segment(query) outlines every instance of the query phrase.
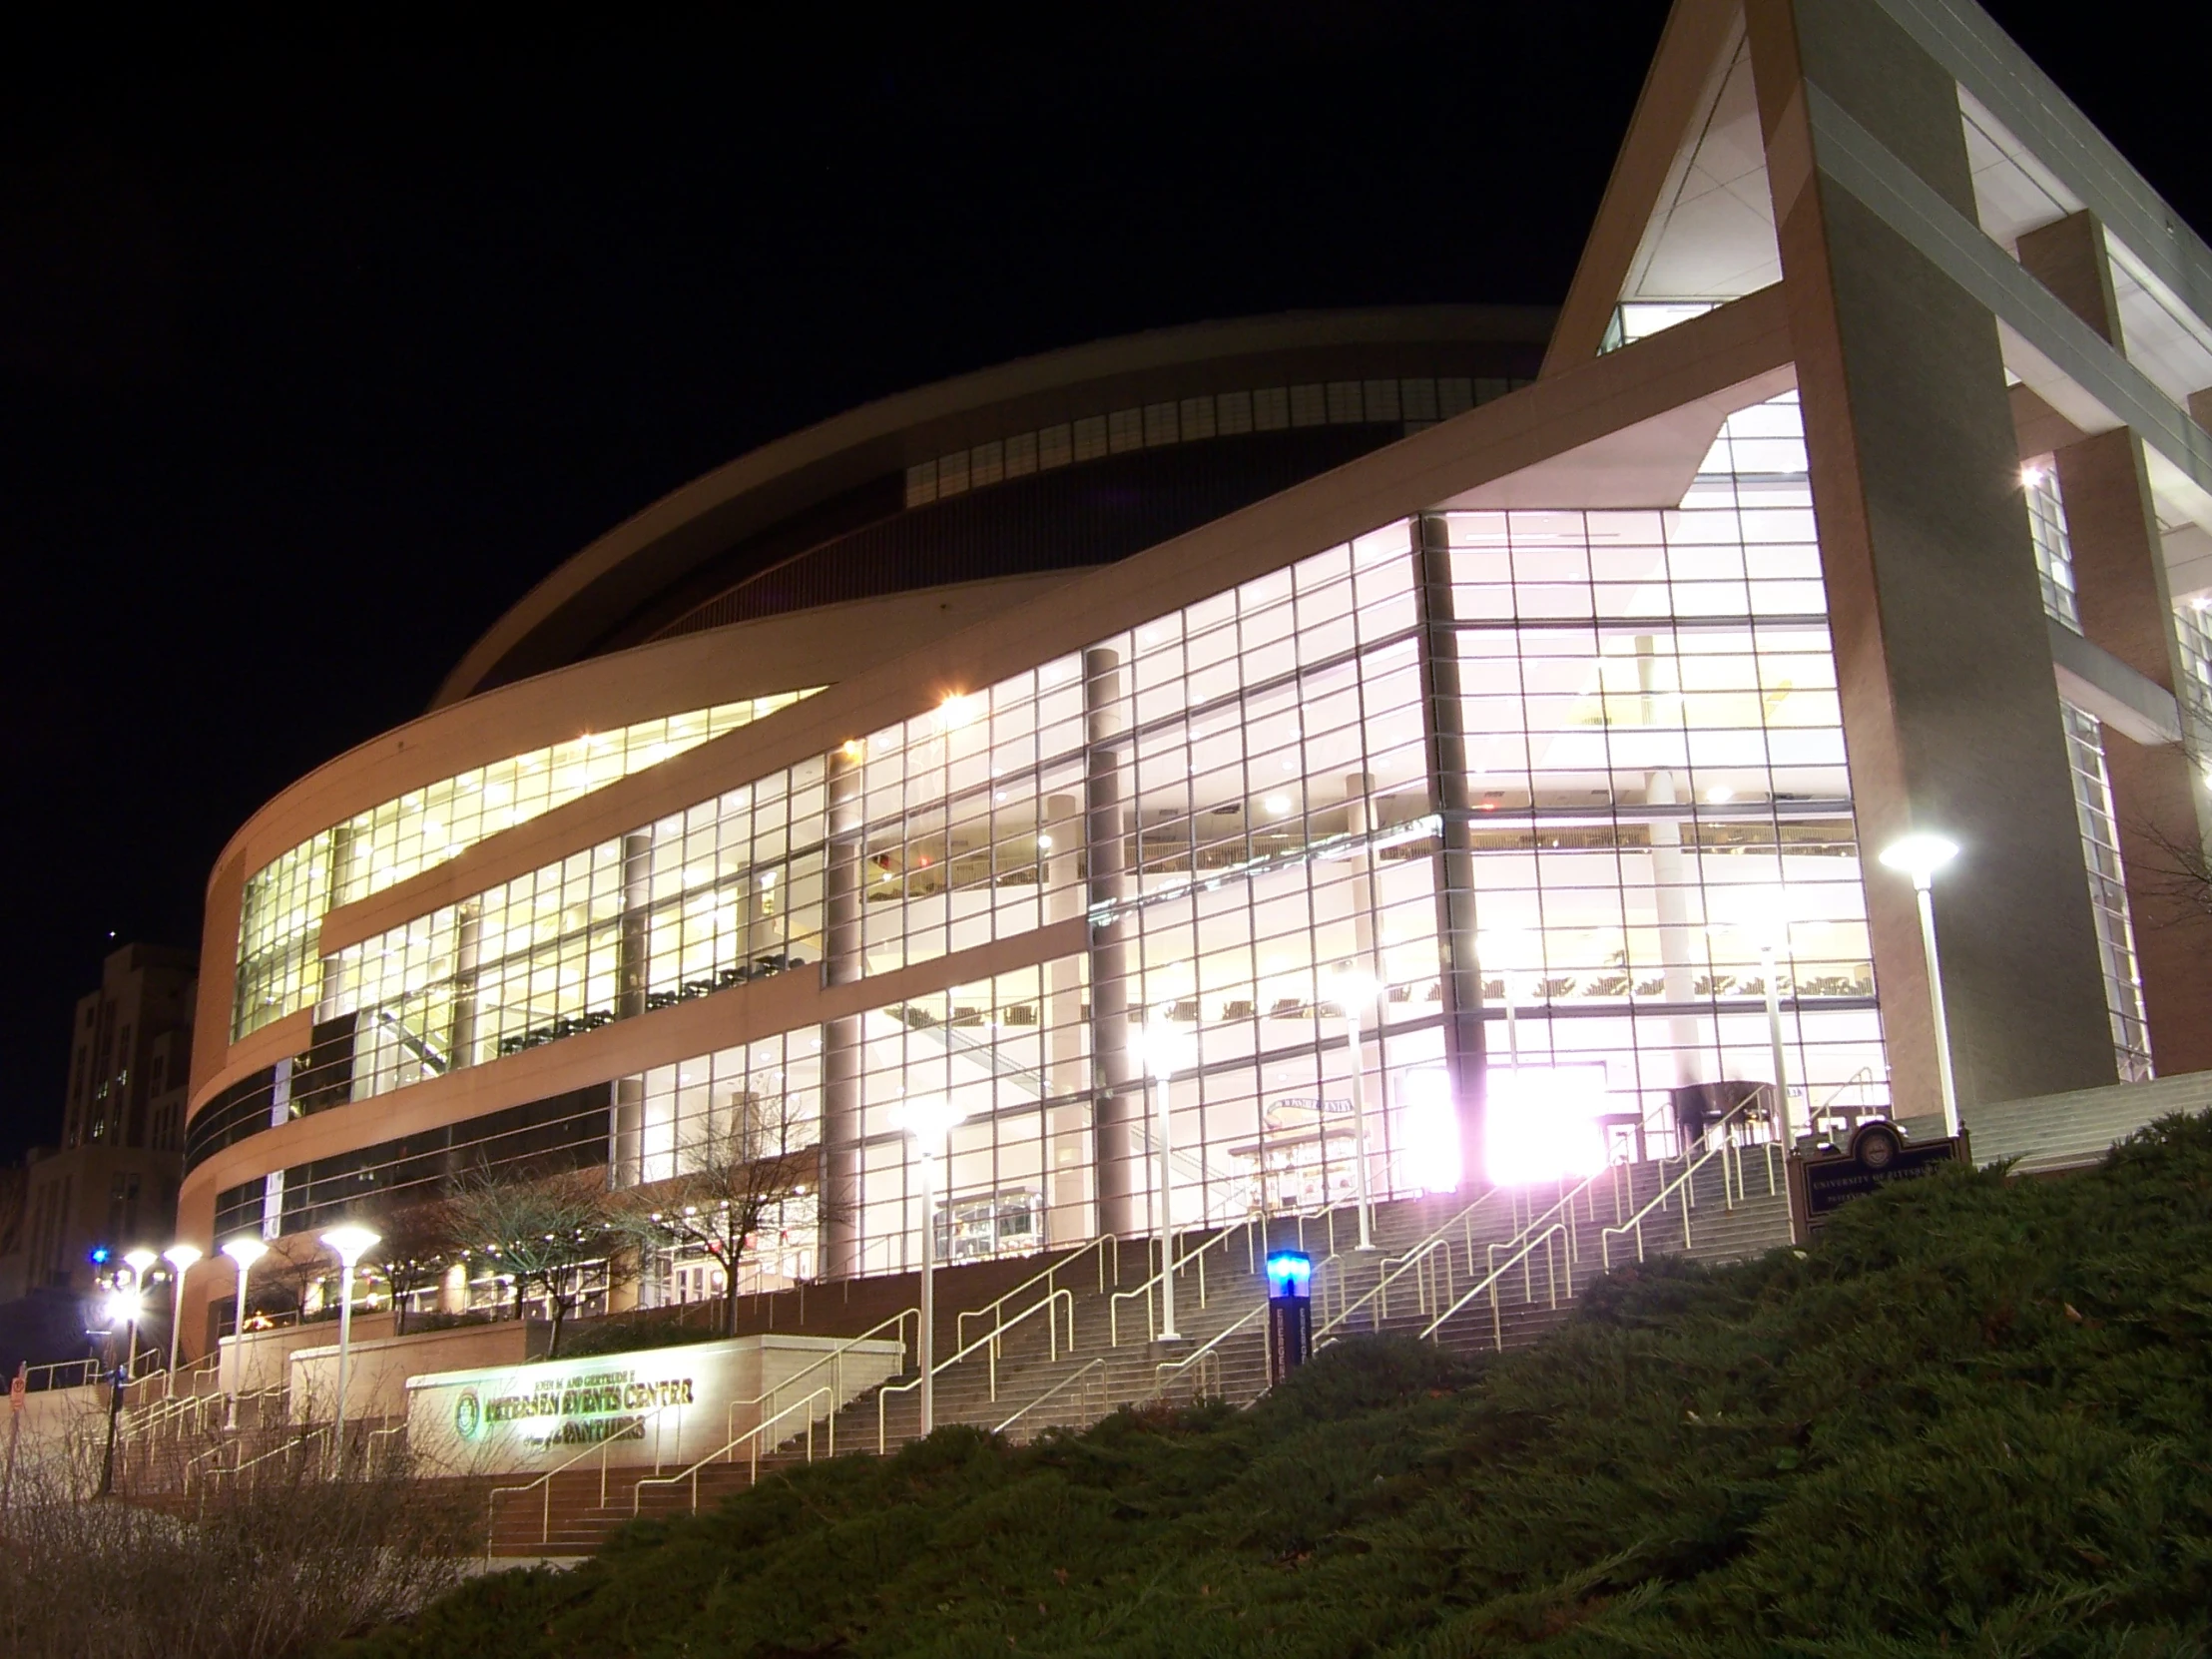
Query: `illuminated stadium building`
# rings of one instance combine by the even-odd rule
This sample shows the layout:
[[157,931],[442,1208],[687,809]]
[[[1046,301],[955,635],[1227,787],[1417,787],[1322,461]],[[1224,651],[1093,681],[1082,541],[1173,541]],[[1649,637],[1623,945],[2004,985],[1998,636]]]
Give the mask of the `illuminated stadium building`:
[[1766,994],[1775,975],[1793,1109],[1938,1110],[1930,990],[1912,884],[1861,854],[1919,828],[1962,846],[1935,889],[1952,1063],[1968,1121],[1978,1105],[2212,1065],[2200,928],[2178,918],[2154,849],[2203,842],[2187,730],[2208,695],[2193,596],[2212,585],[2212,441],[2194,417],[2212,377],[2212,256],[2043,77],[1965,0],[1681,0],[1562,311],[1435,308],[1290,316],[1168,330],[1023,361],[875,403],[731,462],[610,532],[533,589],[452,671],[428,714],[302,778],[238,831],[210,881],[181,1221],[187,1238],[298,1234],[500,1164],[602,1168],[615,1186],[665,1179],[700,1136],[743,1120],[820,1153],[821,1175],[760,1261],[765,1284],[910,1267],[924,1217],[900,1101],[939,1096],[958,1109],[937,1223],[961,1258],[1146,1231],[1159,1199],[1147,1056],[1167,1053],[1173,1218],[1188,1227],[1343,1200],[1355,1188],[1344,976],[1380,982],[1364,1016],[1371,1183],[1382,1197],[1549,1173],[1591,1145],[1668,1150],[1684,1085],[1772,1080]]

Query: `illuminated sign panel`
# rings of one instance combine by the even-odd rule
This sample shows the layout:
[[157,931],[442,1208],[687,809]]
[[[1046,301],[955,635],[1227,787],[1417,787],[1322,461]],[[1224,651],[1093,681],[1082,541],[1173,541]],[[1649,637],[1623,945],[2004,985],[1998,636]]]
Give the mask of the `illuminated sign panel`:
[[717,1450],[767,1416],[785,1415],[767,1431],[775,1443],[793,1437],[868,1386],[900,1373],[905,1353],[899,1343],[840,1344],[836,1339],[762,1335],[615,1356],[419,1376],[408,1380],[409,1445],[418,1453],[446,1469],[494,1472],[548,1469],[590,1447],[604,1447],[611,1464],[679,1467]]

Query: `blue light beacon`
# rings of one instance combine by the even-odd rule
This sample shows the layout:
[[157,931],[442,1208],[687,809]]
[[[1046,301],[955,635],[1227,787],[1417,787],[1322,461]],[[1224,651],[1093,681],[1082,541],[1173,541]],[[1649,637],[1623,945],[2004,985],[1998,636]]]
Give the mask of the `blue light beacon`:
[[1302,1252],[1280,1251],[1269,1254],[1266,1263],[1269,1292],[1267,1357],[1269,1382],[1272,1387],[1309,1357],[1312,1335],[1310,1288],[1313,1262]]

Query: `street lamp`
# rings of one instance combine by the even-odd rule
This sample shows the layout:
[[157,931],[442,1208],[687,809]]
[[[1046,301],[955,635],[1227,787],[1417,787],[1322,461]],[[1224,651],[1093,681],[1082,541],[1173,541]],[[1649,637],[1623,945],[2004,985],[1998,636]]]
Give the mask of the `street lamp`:
[[1143,1048],[1149,1090],[1156,1104],[1158,1120],[1160,1202],[1157,1223],[1162,1255],[1161,1290],[1161,1327],[1156,1340],[1163,1342],[1180,1342],[1175,1301],[1175,1263],[1172,1209],[1172,1104],[1170,1087],[1173,1071],[1175,1036],[1162,1009],[1146,1024]]
[[180,1242],[164,1252],[162,1257],[174,1268],[173,1281],[168,1392],[173,1398],[175,1385],[175,1376],[179,1363],[182,1307],[181,1296],[185,1277],[192,1267],[202,1260],[204,1253],[192,1244]]
[[344,1435],[348,1379],[351,1307],[355,1270],[359,1259],[379,1242],[379,1235],[363,1226],[348,1224],[333,1229],[321,1235],[321,1243],[339,1256],[341,1267],[337,1393],[334,1416],[333,1443],[336,1451],[338,1472],[342,1475],[344,1468]]
[[1355,1140],[1356,1188],[1359,1225],[1359,1251],[1372,1251],[1372,1200],[1370,1180],[1362,1025],[1363,1010],[1378,999],[1382,987],[1374,975],[1357,967],[1339,969],[1333,977],[1332,988],[1347,1023],[1352,1078],[1351,1082]]
[[1892,843],[1880,853],[1880,863],[1912,878],[1916,891],[1931,999],[1938,1079],[1947,1136],[1956,1137],[1961,1129],[1950,1056],[1944,1000],[1940,976],[1932,892],[1934,875],[1953,859],[1959,850],[1955,842],[1940,834],[1916,831]]
[[[135,1356],[136,1332],[143,1305],[143,1297],[138,1285],[145,1269],[134,1266],[132,1282],[127,1286],[118,1284],[112,1288],[106,1302],[104,1316],[111,1335],[117,1323],[127,1327],[127,1353]],[[100,1488],[100,1495],[112,1495],[119,1419],[131,1369],[127,1365],[116,1369],[113,1375],[109,1419]],[[151,1252],[137,1251],[127,1261],[142,1257],[148,1267],[156,1259]]]
[[[141,1308],[148,1275],[160,1258],[156,1253],[142,1246],[125,1254],[123,1260],[133,1274],[132,1289],[139,1295]],[[136,1363],[135,1345],[138,1311],[133,1314],[131,1339],[128,1356],[127,1377],[135,1377]]]
[[234,1323],[233,1375],[228,1415],[230,1427],[237,1427],[238,1397],[243,1390],[246,1325],[248,1301],[248,1279],[251,1268],[268,1253],[268,1246],[258,1237],[247,1233],[222,1244],[221,1253],[233,1262],[236,1270],[236,1313]]
[[1740,926],[1758,949],[1762,965],[1768,1030],[1776,1090],[1777,1132],[1786,1154],[1796,1145],[1789,1105],[1784,1036],[1779,994],[1778,962],[1789,941],[1788,890],[1780,885],[1751,889]]
[[921,1249],[918,1308],[919,1429],[924,1437],[933,1431],[934,1423],[934,1190],[937,1159],[942,1156],[950,1130],[967,1115],[942,1098],[928,1097],[903,1102],[900,1114],[900,1126],[911,1139],[920,1162],[922,1194]]

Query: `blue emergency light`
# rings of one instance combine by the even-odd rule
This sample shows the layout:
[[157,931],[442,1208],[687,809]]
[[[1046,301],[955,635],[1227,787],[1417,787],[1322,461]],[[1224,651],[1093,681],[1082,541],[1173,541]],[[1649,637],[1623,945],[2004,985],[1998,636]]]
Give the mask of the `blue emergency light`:
[[1283,1251],[1268,1255],[1266,1267],[1271,1299],[1304,1299],[1309,1296],[1312,1271],[1312,1259],[1303,1252]]

